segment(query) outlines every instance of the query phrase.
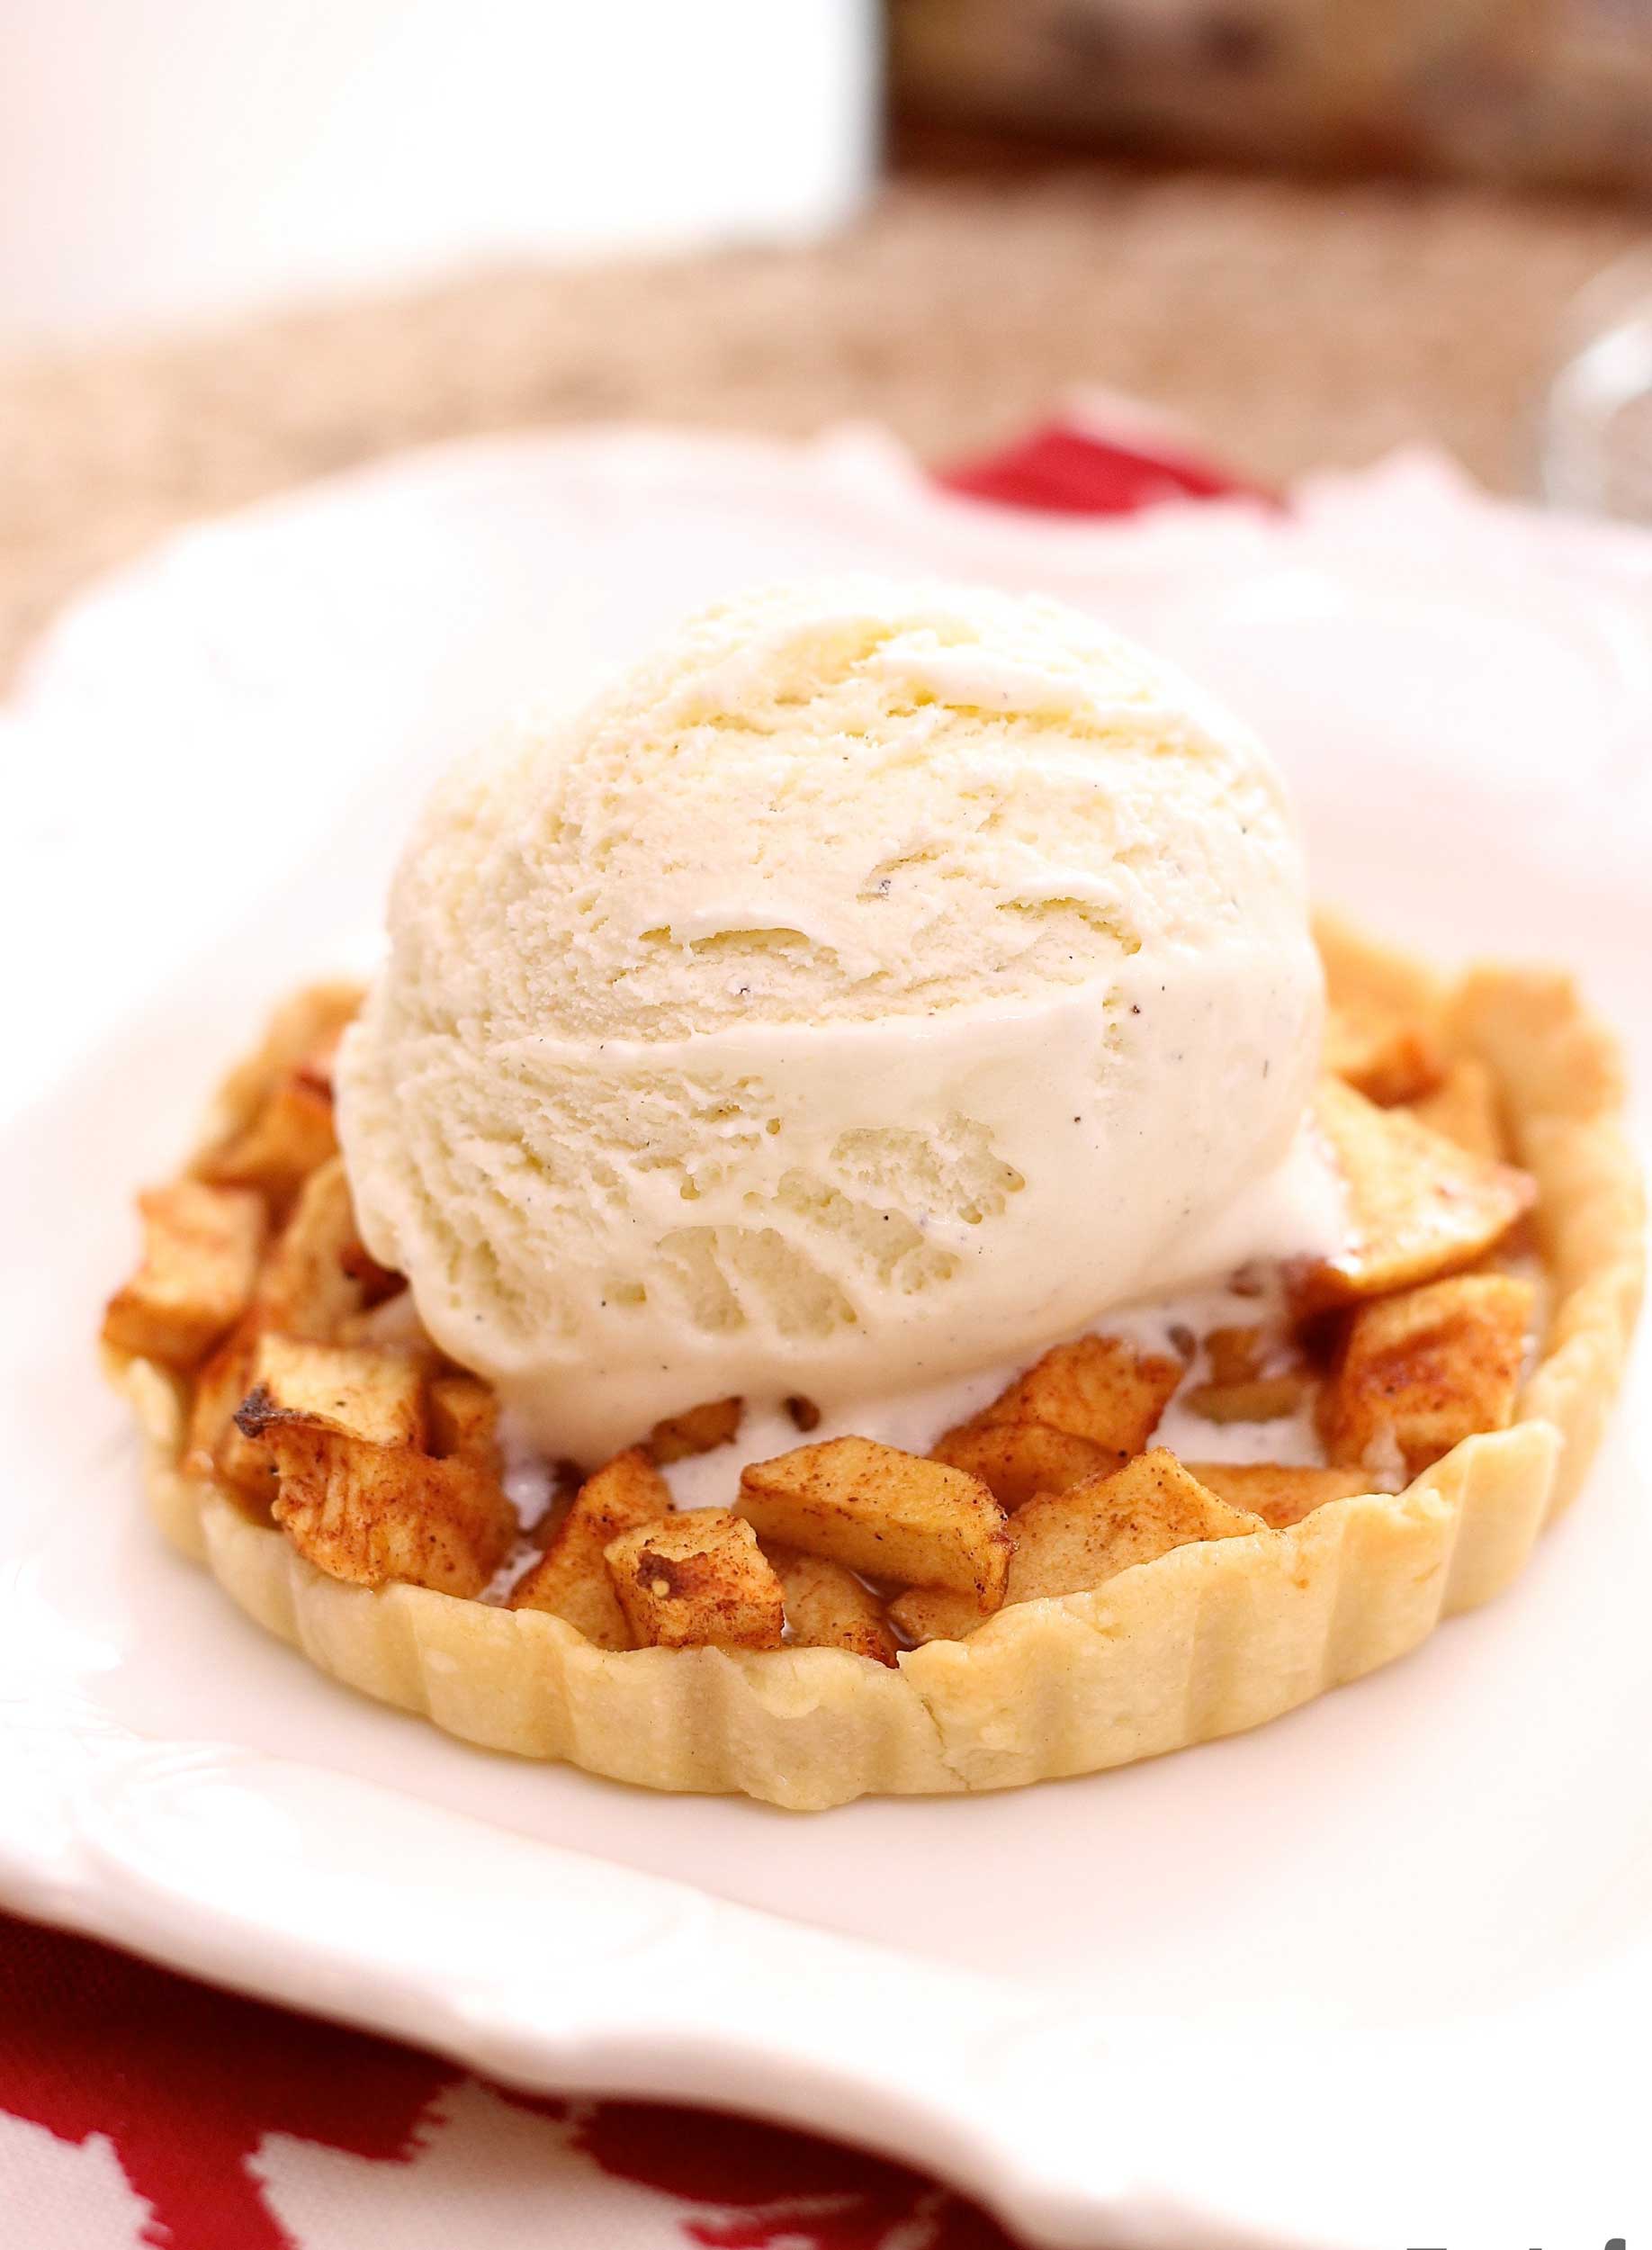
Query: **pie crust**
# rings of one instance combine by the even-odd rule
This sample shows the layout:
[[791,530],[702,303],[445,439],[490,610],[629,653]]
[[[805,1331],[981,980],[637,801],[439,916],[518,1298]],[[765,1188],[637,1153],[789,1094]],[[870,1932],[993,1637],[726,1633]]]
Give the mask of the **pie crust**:
[[1539,1181],[1538,1239],[1553,1293],[1548,1334],[1508,1429],[1468,1438],[1398,1494],[1368,1494],[1326,1504],[1291,1528],[1181,1546],[1082,1594],[1005,1607],[965,1641],[936,1641],[902,1654],[894,1670],[834,1649],[601,1651],[560,1618],[395,1584],[375,1590],[330,1579],[216,1491],[180,1473],[187,1390],[170,1371],[141,1358],[112,1364],[144,1433],[147,1486],[162,1531],[208,1568],[239,1606],[332,1677],[476,1743],[663,1790],[742,1794],[794,1810],[820,1810],[862,1796],[984,1790],[1108,1768],[1254,1726],[1412,1651],[1444,1616],[1489,1599],[1518,1575],[1541,1528],[1576,1497],[1619,1384],[1642,1289],[1644,1213],[1640,1174],[1625,1130],[1622,1070],[1617,1046],[1561,973],[1488,966],[1453,984],[1328,918],[1318,932],[1333,990],[1344,976],[1440,1015],[1450,1046],[1486,1061],[1502,1084],[1516,1157]]

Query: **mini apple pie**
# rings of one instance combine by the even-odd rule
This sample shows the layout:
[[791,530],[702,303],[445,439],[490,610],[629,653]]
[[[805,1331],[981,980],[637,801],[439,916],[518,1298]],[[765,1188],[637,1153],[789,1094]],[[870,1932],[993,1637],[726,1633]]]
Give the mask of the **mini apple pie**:
[[1345,1228],[1324,1253],[1243,1272],[1199,1300],[1177,1293],[1046,1350],[918,1449],[825,1426],[809,1400],[786,1402],[795,1443],[753,1455],[741,1398],[716,1398],[654,1422],[604,1461],[561,1462],[513,1439],[496,1393],[427,1335],[401,1278],[363,1244],[332,1122],[332,1055],[360,996],[344,986],[300,994],[226,1086],[210,1139],[181,1177],[142,1196],[143,1259],[104,1316],[106,1357],[139,1415],[159,1520],[250,1615],[338,1678],[477,1742],[665,1789],[733,1791],[808,1810],[870,1792],[969,1791],[1099,1769],[1254,1725],[1408,1652],[1444,1616],[1500,1591],[1580,1483],[1618,1380],[1639,1293],[1642,1213],[1614,1047],[1558,975],[1481,968],[1453,986],[1333,924],[1319,932],[1333,1004],[1314,1129],[1343,1200]]

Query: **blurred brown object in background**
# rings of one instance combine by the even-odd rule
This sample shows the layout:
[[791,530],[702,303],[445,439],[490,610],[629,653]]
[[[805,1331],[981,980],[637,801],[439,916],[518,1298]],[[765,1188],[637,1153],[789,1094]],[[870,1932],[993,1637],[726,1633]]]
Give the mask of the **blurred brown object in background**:
[[1576,187],[1652,191],[1652,9],[1633,0],[891,0],[893,89],[897,115],[1086,143],[1107,152],[1215,159],[1279,167],[1465,176]]

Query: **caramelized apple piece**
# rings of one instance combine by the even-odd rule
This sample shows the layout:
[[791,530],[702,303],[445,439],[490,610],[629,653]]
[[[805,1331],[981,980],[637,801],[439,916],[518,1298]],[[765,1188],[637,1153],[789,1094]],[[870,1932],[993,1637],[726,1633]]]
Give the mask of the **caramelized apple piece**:
[[1204,1339],[1210,1382],[1224,1386],[1246,1382],[1261,1374],[1269,1351],[1269,1333],[1261,1324],[1243,1326],[1220,1326],[1210,1330]]
[[509,1597],[510,1607],[539,1609],[562,1617],[598,1647],[620,1651],[633,1646],[632,1633],[606,1562],[606,1550],[623,1534],[659,1521],[671,1513],[670,1490],[642,1448],[637,1447],[614,1457],[583,1483],[547,1546],[543,1557],[517,1581]]
[[[1135,1456],[1113,1474],[1028,1502],[1014,1517],[1005,1606],[1088,1590],[1136,1564],[1151,1561],[1179,1544],[1250,1534],[1266,1528],[1261,1517],[1230,1505],[1202,1485],[1164,1448]],[[889,1616],[914,1642],[964,1638],[986,1622],[977,1606],[943,1589],[915,1587],[890,1603]]]
[[1502,1120],[1502,1105],[1495,1074],[1479,1058],[1464,1056],[1453,1060],[1437,1088],[1411,1103],[1411,1113],[1422,1123],[1459,1147],[1490,1161],[1502,1162],[1509,1153]]
[[1002,1596],[1010,1544],[1002,1511],[981,1480],[958,1470],[856,1436],[799,1448],[742,1472],[738,1510],[763,1536],[877,1578],[945,1587],[973,1594],[983,1609],[996,1606]]
[[976,1418],[947,1432],[933,1449],[932,1459],[979,1480],[1004,1509],[1016,1510],[1038,1493],[1061,1490],[1095,1475],[1111,1472],[1127,1457],[1122,1450],[1100,1445],[1090,1439],[1035,1420]]
[[155,1360],[185,1372],[196,1366],[245,1310],[255,1284],[266,1226],[263,1204],[255,1194],[185,1179],[142,1193],[138,1202],[145,1236],[142,1259],[131,1280],[109,1300],[103,1327],[103,1341],[117,1351]]
[[1145,1449],[1181,1379],[1183,1368],[1176,1359],[1138,1352],[1126,1338],[1091,1335],[1049,1349],[974,1420],[1041,1423],[1126,1456]]
[[462,1459],[438,1460],[404,1449],[375,1446],[317,1425],[293,1424],[265,1434],[279,1479],[271,1513],[301,1554],[328,1576],[374,1587],[396,1580],[467,1598],[481,1592],[503,1562],[515,1533],[515,1516],[496,1481]]
[[291,995],[270,1016],[258,1048],[236,1066],[224,1084],[219,1099],[219,1147],[247,1132],[282,1081],[296,1076],[324,1094],[331,1095],[334,1060],[342,1033],[360,1009],[364,989],[358,984],[340,980],[307,986]]
[[[253,1361],[265,1337],[279,1351],[280,1341],[356,1346],[406,1367],[435,1364],[435,1354],[412,1312],[410,1295],[367,1257],[360,1244],[342,1161],[334,1157],[307,1179],[254,1289],[252,1310],[200,1372],[193,1402],[185,1457],[187,1473],[217,1482],[256,1516],[266,1512],[274,1489],[274,1463],[267,1448],[248,1441],[231,1418],[256,1381]],[[386,1299],[386,1287],[400,1293]]]
[[734,1441],[743,1416],[744,1400],[737,1396],[701,1404],[655,1424],[648,1442],[647,1450],[657,1465],[667,1466],[681,1459],[703,1454]]
[[632,1634],[638,1644],[674,1648],[713,1646],[732,1649],[774,1649],[781,1646],[786,1618],[781,1581],[762,1552],[751,1524],[723,1509],[683,1511],[618,1535],[606,1549],[607,1568]]
[[765,1544],[764,1551],[782,1584],[788,1640],[795,1645],[837,1648],[890,1666],[896,1661],[897,1644],[881,1600],[859,1578],[839,1563],[783,1546]]
[[311,1073],[296,1067],[277,1081],[251,1122],[200,1161],[197,1169],[203,1179],[215,1184],[244,1186],[259,1191],[277,1213],[286,1210],[306,1178],[337,1151],[331,1088]]
[[1187,1462],[1188,1473],[1231,1507],[1260,1516],[1271,1528],[1288,1528],[1325,1504],[1367,1491],[1369,1481],[1360,1472],[1337,1467],[1297,1466],[1268,1462],[1241,1463]]
[[1297,1368],[1269,1376],[1256,1376],[1227,1382],[1213,1382],[1194,1387],[1185,1394],[1185,1404],[1194,1414],[1215,1424],[1270,1421],[1291,1416],[1306,1402],[1315,1387],[1306,1369]]
[[294,1337],[320,1342],[337,1339],[361,1314],[401,1290],[400,1278],[378,1266],[368,1256],[359,1238],[352,1197],[342,1158],[334,1155],[305,1179],[262,1274],[256,1292],[259,1313],[265,1326]]
[[1179,1545],[1254,1533],[1265,1527],[1259,1516],[1234,1508],[1196,1480],[1170,1451],[1159,1447],[1134,1458],[1113,1475],[1028,1504],[1016,1519],[1007,1603],[1067,1595],[1098,1586],[1128,1568],[1154,1559]]
[[1324,1067],[1381,1106],[1414,1102],[1440,1084],[1446,1060],[1436,1025],[1423,1016],[1405,1013],[1370,1000],[1351,999],[1333,1004],[1328,1011]]
[[399,1354],[361,1348],[332,1346],[267,1333],[259,1336],[254,1352],[247,1408],[264,1436],[269,1428],[291,1418],[320,1425],[379,1446],[422,1447],[425,1433],[423,1383],[418,1365]]
[[1181,1361],[1141,1353],[1124,1338],[1089,1336],[1049,1350],[980,1412],[944,1434],[932,1449],[932,1458],[980,1478],[1004,1508],[1017,1509],[1037,1493],[1061,1490],[1091,1477],[1109,1472],[1146,1444],[1183,1372]]
[[498,1435],[498,1408],[497,1397],[489,1385],[473,1377],[450,1374],[436,1376],[429,1383],[426,1397],[429,1451],[435,1456],[466,1459],[497,1480],[502,1472],[502,1459]]
[[255,1317],[247,1317],[220,1345],[196,1377],[182,1466],[187,1476],[220,1486],[256,1520],[266,1519],[275,1490],[274,1465],[266,1449],[244,1437],[233,1418],[252,1387],[254,1357],[260,1335]]
[[1293,1298],[1302,1314],[1392,1292],[1468,1265],[1504,1234],[1534,1202],[1535,1184],[1525,1173],[1486,1161],[1452,1144],[1401,1110],[1381,1110],[1349,1087],[1329,1077],[1320,1086],[1315,1109],[1317,1125],[1345,1188],[1349,1230],[1346,1246],[1328,1258],[1305,1264],[1293,1277]]
[[424,1424],[419,1370],[394,1355],[266,1336],[260,1339],[254,1367],[256,1384],[235,1418],[242,1436],[269,1452],[277,1484],[271,1513],[301,1554],[331,1577],[371,1586],[400,1580],[462,1597],[480,1593],[499,1566],[515,1532],[515,1516],[497,1480],[462,1456],[436,1459],[420,1450]]
[[1536,1302],[1531,1283],[1504,1274],[1456,1276],[1363,1306],[1354,1313],[1322,1408],[1322,1431],[1331,1460],[1382,1473],[1397,1462],[1414,1476],[1468,1436],[1505,1426],[1512,1414]]
[[891,1599],[886,1614],[906,1640],[919,1645],[936,1640],[961,1640],[986,1623],[988,1616],[972,1596],[936,1588],[911,1588]]

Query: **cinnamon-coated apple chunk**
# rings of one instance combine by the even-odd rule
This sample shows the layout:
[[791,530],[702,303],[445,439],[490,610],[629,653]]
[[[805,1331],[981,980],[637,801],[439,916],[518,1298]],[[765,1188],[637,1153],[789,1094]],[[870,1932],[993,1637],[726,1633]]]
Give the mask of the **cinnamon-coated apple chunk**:
[[1404,1110],[1382,1110],[1333,1077],[1321,1083],[1315,1104],[1315,1121],[1345,1196],[1347,1233],[1343,1244],[1329,1256],[1306,1264],[1293,1274],[1293,1300],[1303,1314],[1387,1293],[1462,1269],[1497,1242],[1532,1205],[1536,1185],[1526,1173],[1481,1158],[1430,1130]]
[[297,1339],[278,1334],[263,1334],[255,1346],[247,1404],[261,1437],[284,1419],[303,1419],[381,1446],[422,1447],[426,1430],[423,1372],[415,1362],[400,1354]]
[[1305,1368],[1297,1368],[1265,1376],[1260,1375],[1225,1383],[1214,1382],[1194,1386],[1184,1398],[1188,1410],[1215,1424],[1264,1422],[1285,1418],[1297,1412],[1313,1394],[1314,1382]]
[[751,1525],[724,1509],[687,1510],[623,1534],[608,1544],[605,1558],[618,1599],[636,1645],[677,1648],[702,1646],[757,1650],[779,1648],[784,1639],[785,1608],[781,1581],[762,1552]]
[[1306,1370],[1295,1361],[1294,1350],[1260,1324],[1219,1326],[1204,1338],[1208,1379],[1183,1392],[1183,1402],[1190,1411],[1214,1423],[1269,1421],[1293,1414],[1310,1397],[1314,1384]]
[[1274,1529],[1294,1526],[1323,1505],[1367,1491],[1369,1480],[1357,1470],[1337,1467],[1302,1466],[1270,1462],[1232,1463],[1190,1461],[1184,1464],[1191,1477],[1235,1508],[1255,1514]]
[[875,1578],[940,1586],[971,1595],[984,1610],[1001,1600],[1010,1545],[1002,1511],[981,1480],[955,1468],[855,1436],[793,1450],[743,1471],[737,1509],[764,1537],[819,1555]]
[[987,1622],[990,1615],[1001,1614],[1002,1604],[997,1611],[985,1612],[972,1596],[939,1588],[909,1588],[893,1598],[887,1606],[887,1616],[907,1642],[921,1645],[935,1640],[964,1640]]
[[1451,1062],[1438,1086],[1408,1105],[1416,1120],[1460,1147],[1492,1162],[1503,1162],[1510,1153],[1503,1120],[1501,1097],[1495,1074],[1478,1057],[1461,1056]]
[[895,1663],[898,1646],[881,1600],[859,1578],[839,1563],[777,1544],[764,1542],[764,1551],[782,1584],[788,1639],[795,1645],[836,1648],[889,1665]]
[[260,1048],[231,1073],[222,1094],[222,1130],[218,1139],[193,1166],[198,1175],[211,1183],[253,1187],[264,1194],[278,1215],[285,1211],[301,1184],[337,1148],[333,1112],[333,1068],[338,1040],[361,1005],[362,987],[341,981],[306,988],[279,1009],[268,1023]]
[[234,1419],[245,1440],[267,1451],[276,1476],[271,1512],[301,1553],[328,1575],[373,1587],[397,1580],[461,1596],[479,1593],[497,1570],[514,1534],[515,1516],[496,1477],[459,1454],[438,1459],[423,1451],[426,1426],[421,1372],[416,1364],[395,1354],[263,1336],[253,1358],[254,1386]]
[[1141,1352],[1126,1338],[1106,1336],[1089,1336],[1049,1349],[1010,1385],[977,1419],[1010,1421],[1033,1420],[1088,1439],[1104,1449],[1127,1455],[1145,1449],[1182,1375],[1181,1363],[1171,1357]]
[[336,979],[304,986],[291,994],[268,1017],[258,1047],[232,1068],[220,1089],[219,1106],[220,1145],[249,1126],[279,1083],[295,1072],[330,1093],[337,1047],[344,1031],[361,1009],[365,987],[352,980]]
[[549,1541],[543,1556],[512,1588],[510,1607],[534,1609],[559,1616],[599,1647],[622,1651],[633,1646],[633,1634],[605,1560],[607,1547],[623,1534],[660,1521],[672,1511],[670,1490],[643,1448],[637,1447],[614,1457],[585,1480]]
[[1064,1595],[1099,1586],[1127,1568],[1154,1560],[1181,1544],[1255,1533],[1264,1527],[1259,1517],[1228,1505],[1199,1482],[1168,1449],[1157,1448],[1137,1456],[1109,1478],[1033,1501],[1018,1517],[1007,1601],[1017,1602]]
[[1208,1422],[1277,1422],[1311,1399],[1315,1383],[1298,1356],[1295,1342],[1254,1322],[1242,1328],[1214,1328],[1203,1344],[1209,1379],[1181,1393],[1181,1403]]
[[272,1514],[301,1554],[329,1576],[373,1587],[397,1580],[464,1598],[480,1594],[504,1559],[515,1531],[515,1516],[497,1483],[462,1458],[435,1459],[408,1449],[375,1446],[316,1424],[292,1423],[265,1434],[278,1474]]
[[1093,1476],[1109,1472],[1128,1457],[1122,1450],[1101,1445],[1091,1439],[1037,1420],[976,1418],[945,1433],[933,1448],[931,1458],[981,1480],[1001,1508],[1013,1512],[1040,1492],[1061,1490]]
[[1530,1282],[1507,1274],[1459,1275],[1360,1307],[1352,1318],[1322,1407],[1322,1432],[1331,1461],[1379,1472],[1399,1466],[1414,1476],[1468,1436],[1505,1426],[1512,1415],[1535,1308],[1535,1291]]
[[337,1151],[332,1087],[313,1073],[298,1066],[280,1079],[249,1124],[200,1162],[201,1175],[212,1184],[245,1186],[260,1192],[278,1213],[288,1208],[305,1179]]
[[473,1377],[444,1373],[430,1380],[426,1397],[428,1449],[435,1456],[463,1458],[497,1479],[502,1472],[502,1455],[498,1436],[498,1403],[492,1387]]
[[320,1342],[335,1341],[360,1314],[400,1289],[400,1278],[377,1266],[361,1243],[349,1185],[342,1158],[333,1155],[305,1179],[260,1275],[256,1297],[263,1325],[289,1336]]
[[[1231,1506],[1198,1482],[1169,1450],[1156,1448],[1135,1457],[1113,1474],[1029,1502],[1016,1514],[1004,1606],[1092,1589],[1135,1564],[1149,1562],[1183,1544],[1256,1533],[1267,1527],[1259,1516]],[[891,1602],[889,1615],[908,1640],[964,1638],[986,1622],[979,1612],[943,1589],[919,1588],[904,1592]]]
[[274,1467],[266,1449],[245,1438],[233,1418],[252,1386],[252,1366],[260,1335],[256,1318],[247,1315],[229,1334],[201,1369],[195,1380],[182,1464],[185,1474],[197,1481],[215,1483],[256,1519],[266,1517],[274,1490]]
[[1371,999],[1356,997],[1333,1003],[1327,1012],[1324,1067],[1381,1106],[1416,1101],[1439,1084],[1446,1067],[1438,1024],[1421,1015],[1405,1012]]
[[646,1448],[653,1462],[661,1466],[708,1452],[735,1440],[745,1409],[742,1397],[734,1396],[703,1403],[654,1424]]
[[1226,1386],[1252,1379],[1262,1373],[1270,1349],[1270,1331],[1259,1322],[1243,1325],[1221,1325],[1212,1328],[1204,1338],[1205,1356],[1211,1382]]
[[266,1228],[264,1205],[256,1193],[184,1179],[141,1193],[138,1202],[143,1229],[143,1258],[130,1280],[109,1301],[103,1324],[103,1341],[117,1352],[155,1360],[184,1372],[194,1368],[236,1321],[252,1298]]
[[264,1325],[262,1308],[257,1304],[204,1369],[197,1382],[185,1458],[190,1473],[216,1480],[262,1512],[274,1498],[275,1465],[270,1446],[250,1432],[238,1409],[251,1401],[319,1421],[374,1444],[423,1447],[427,1415],[423,1355],[361,1346],[346,1346],[271,1330]]
[[1061,1490],[1091,1477],[1109,1472],[1146,1445],[1183,1373],[1175,1359],[1139,1352],[1123,1337],[1087,1336],[1048,1350],[983,1410],[944,1434],[932,1449],[933,1458],[982,1479],[1001,1506],[1015,1510],[1039,1492]]

